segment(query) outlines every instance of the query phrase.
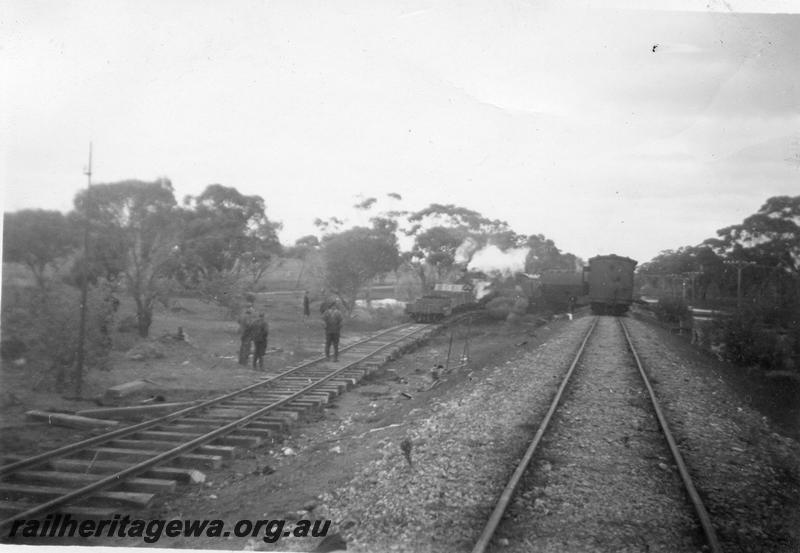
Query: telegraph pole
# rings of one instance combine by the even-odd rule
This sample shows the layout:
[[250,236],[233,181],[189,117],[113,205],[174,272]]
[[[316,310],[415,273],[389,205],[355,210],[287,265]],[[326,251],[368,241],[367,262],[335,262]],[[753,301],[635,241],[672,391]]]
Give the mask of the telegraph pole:
[[76,360],[74,376],[75,382],[75,394],[77,398],[81,398],[82,390],[83,371],[85,362],[85,346],[88,292],[89,225],[90,227],[89,214],[89,196],[91,188],[92,164],[92,144],[90,141],[88,166],[83,172],[87,177],[87,191],[84,204],[85,215],[83,241],[83,257],[81,275],[81,292],[80,315],[78,342],[76,354]]
[[756,262],[738,261],[724,261],[725,264],[730,265],[736,267],[737,271],[737,309],[741,311],[742,295],[742,271],[744,267],[749,266],[756,265]]
[[702,274],[702,271],[689,271],[687,274],[690,276],[692,285],[691,284],[692,300],[695,303],[697,299],[696,290],[696,277]]

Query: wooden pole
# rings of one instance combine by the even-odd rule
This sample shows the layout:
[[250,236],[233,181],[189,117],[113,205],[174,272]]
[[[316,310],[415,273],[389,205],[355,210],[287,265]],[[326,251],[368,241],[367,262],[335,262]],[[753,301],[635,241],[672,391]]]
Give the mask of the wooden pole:
[[89,197],[91,186],[92,164],[92,145],[90,142],[89,153],[89,162],[85,173],[87,176],[87,190],[85,202],[85,215],[83,239],[83,258],[81,274],[81,289],[80,316],[78,338],[74,376],[75,396],[80,399],[82,392],[83,371],[85,362],[85,346],[88,291],[89,225]]

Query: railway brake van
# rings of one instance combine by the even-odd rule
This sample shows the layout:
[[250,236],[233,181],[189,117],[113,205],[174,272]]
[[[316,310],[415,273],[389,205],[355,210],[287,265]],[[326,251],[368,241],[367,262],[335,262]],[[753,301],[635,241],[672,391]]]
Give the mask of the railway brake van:
[[637,262],[633,259],[612,254],[594,257],[589,260],[588,275],[589,302],[593,313],[598,314],[621,315],[627,311],[633,301],[634,279],[634,272]]

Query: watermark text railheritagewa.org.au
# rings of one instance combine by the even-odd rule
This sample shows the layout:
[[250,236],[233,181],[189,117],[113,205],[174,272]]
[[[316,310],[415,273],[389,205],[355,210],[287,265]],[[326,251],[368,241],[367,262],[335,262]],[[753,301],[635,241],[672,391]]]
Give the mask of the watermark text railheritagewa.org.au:
[[157,543],[162,536],[171,537],[246,537],[261,538],[264,542],[273,543],[284,537],[325,537],[330,527],[330,520],[301,520],[294,523],[291,529],[286,528],[287,520],[240,520],[228,528],[223,520],[188,520],[174,519],[170,520],[158,519],[151,520],[133,519],[128,516],[115,515],[109,519],[76,519],[67,514],[51,514],[42,519],[22,519],[14,521],[9,531],[8,538],[20,537],[24,538],[101,537],[140,538],[147,543]]

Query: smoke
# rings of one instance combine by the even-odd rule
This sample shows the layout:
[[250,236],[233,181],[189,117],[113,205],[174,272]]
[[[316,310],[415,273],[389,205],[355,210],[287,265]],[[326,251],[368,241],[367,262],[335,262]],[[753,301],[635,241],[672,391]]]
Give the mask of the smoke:
[[507,276],[524,271],[526,258],[530,248],[512,248],[502,252],[497,246],[489,245],[473,254],[469,264],[469,270],[480,271],[493,276]]
[[489,293],[492,282],[488,281],[473,281],[476,300],[479,300],[485,296]]
[[471,237],[467,237],[457,249],[454,255],[454,262],[457,264],[465,264],[470,262],[473,253],[477,250],[479,245],[477,241]]

